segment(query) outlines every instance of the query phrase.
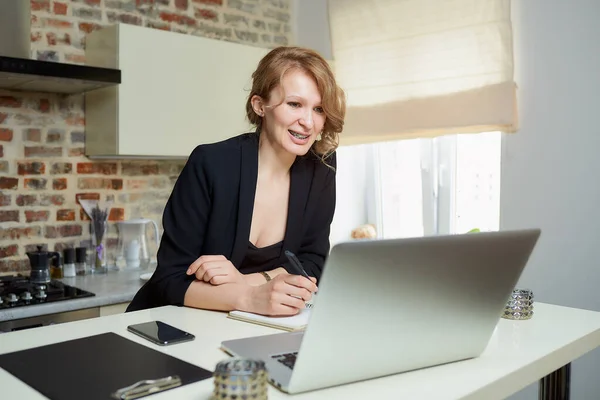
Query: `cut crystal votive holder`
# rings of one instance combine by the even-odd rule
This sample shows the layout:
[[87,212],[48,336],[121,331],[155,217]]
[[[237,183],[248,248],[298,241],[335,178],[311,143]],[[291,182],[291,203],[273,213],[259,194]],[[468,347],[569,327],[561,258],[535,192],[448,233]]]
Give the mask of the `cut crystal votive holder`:
[[218,363],[215,369],[214,376],[214,381],[213,400],[240,400],[244,399],[251,400],[266,400],[268,395],[268,376],[264,361],[258,360],[237,358],[233,358]]
[[516,320],[524,320],[531,319],[534,313],[533,308],[534,310],[533,292],[529,289],[517,289],[519,288],[513,290],[503,310],[501,317],[505,319]]

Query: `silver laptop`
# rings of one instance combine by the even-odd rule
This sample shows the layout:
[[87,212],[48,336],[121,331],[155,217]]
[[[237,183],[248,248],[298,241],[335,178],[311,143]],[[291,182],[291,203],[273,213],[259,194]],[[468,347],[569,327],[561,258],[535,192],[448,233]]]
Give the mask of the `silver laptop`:
[[302,332],[288,332],[221,342],[223,350],[234,356],[263,359],[266,363],[271,384],[285,392],[296,393],[379,377],[479,356],[486,347],[508,298],[515,287],[540,234],[540,230],[533,229],[389,240],[370,240],[341,243],[333,247],[326,263],[307,328]]

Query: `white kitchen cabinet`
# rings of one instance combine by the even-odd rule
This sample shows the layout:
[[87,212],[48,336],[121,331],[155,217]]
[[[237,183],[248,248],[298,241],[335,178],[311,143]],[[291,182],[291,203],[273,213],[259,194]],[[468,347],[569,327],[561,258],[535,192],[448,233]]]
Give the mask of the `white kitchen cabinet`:
[[121,69],[122,83],[117,86],[86,93],[86,155],[92,158],[186,158],[198,144],[218,141],[251,130],[250,124],[245,117],[245,104],[251,85],[251,76],[260,59],[270,50],[258,47],[126,24],[115,24],[91,33],[86,39],[86,59],[88,65]]

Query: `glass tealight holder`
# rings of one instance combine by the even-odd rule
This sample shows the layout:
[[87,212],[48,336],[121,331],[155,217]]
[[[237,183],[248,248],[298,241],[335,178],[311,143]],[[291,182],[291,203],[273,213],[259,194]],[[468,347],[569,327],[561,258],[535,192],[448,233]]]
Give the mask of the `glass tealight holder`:
[[218,363],[215,369],[214,376],[214,383],[213,400],[240,400],[244,399],[251,400],[266,400],[268,397],[268,374],[264,362],[260,360],[236,358],[232,358]]
[[520,289],[518,288],[513,290],[502,312],[501,318],[515,320],[524,320],[531,319],[534,313],[533,308],[534,310],[533,292],[529,289]]

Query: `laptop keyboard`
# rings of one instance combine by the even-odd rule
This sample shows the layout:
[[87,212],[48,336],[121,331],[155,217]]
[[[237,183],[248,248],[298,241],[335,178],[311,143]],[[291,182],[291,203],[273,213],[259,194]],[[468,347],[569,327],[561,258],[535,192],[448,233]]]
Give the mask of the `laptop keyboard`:
[[291,352],[293,353],[288,353],[275,355],[271,356],[274,360],[275,359],[292,370],[294,367],[295,361],[296,363],[297,352]]

